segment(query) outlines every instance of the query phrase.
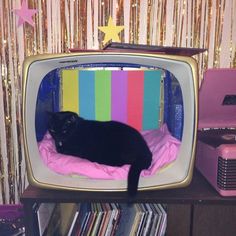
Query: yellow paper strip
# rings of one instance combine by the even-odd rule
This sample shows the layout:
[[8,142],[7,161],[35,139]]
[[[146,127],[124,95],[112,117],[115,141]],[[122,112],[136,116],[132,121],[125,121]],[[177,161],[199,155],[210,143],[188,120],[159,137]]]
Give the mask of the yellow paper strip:
[[78,102],[79,94],[79,84],[78,80],[79,74],[78,69],[72,69],[70,70],[63,70],[62,73],[62,83],[61,81],[62,88],[62,92],[61,109],[64,111],[72,111],[78,113],[79,109],[79,100]]

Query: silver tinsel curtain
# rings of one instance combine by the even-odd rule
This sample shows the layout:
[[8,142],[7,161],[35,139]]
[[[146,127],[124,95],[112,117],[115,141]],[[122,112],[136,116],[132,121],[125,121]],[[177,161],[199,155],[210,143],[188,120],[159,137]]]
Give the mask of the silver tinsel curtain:
[[138,43],[142,44],[204,48],[209,48],[207,52],[196,57],[199,63],[199,71],[201,78],[205,69],[215,67],[236,67],[236,0],[105,0],[24,0],[29,9],[37,9],[36,13],[32,15],[33,26],[24,21],[23,25],[18,26],[18,16],[13,9],[19,9],[24,1],[18,0],[0,0],[0,48],[1,52],[0,83],[0,203],[14,203],[19,201],[19,197],[27,184],[26,171],[22,142],[21,123],[21,78],[22,63],[25,57],[35,54],[67,52],[69,48],[91,48],[95,49],[102,48],[102,42],[104,35],[97,27],[106,25],[110,15],[116,25],[124,25],[124,29],[120,35],[121,42]]

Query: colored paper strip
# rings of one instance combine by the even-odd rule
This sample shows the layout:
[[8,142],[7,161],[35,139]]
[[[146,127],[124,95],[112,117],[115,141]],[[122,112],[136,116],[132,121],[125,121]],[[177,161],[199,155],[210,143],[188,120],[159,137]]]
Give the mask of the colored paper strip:
[[95,74],[95,116],[96,120],[103,121],[111,120],[111,71],[102,70],[100,71],[96,71]]
[[127,86],[128,72],[126,71],[112,71],[112,109],[111,107],[112,113],[112,120],[120,121],[121,122],[126,123],[127,121]]
[[144,74],[144,86],[143,115],[143,130],[147,130],[154,129],[158,128],[159,124],[160,108],[160,99],[161,75],[161,71],[157,70],[152,70],[154,71],[145,71]]
[[78,96],[79,91],[78,74],[78,69],[65,69],[67,70],[62,70],[62,102],[61,100],[62,111],[72,111],[78,113],[79,109]]
[[95,78],[95,72],[93,71],[79,71],[79,112],[80,116],[86,119],[94,120],[95,118],[95,86],[94,82]]
[[142,123],[143,103],[144,75],[144,71],[128,71],[128,124],[137,129],[138,130],[142,130]]

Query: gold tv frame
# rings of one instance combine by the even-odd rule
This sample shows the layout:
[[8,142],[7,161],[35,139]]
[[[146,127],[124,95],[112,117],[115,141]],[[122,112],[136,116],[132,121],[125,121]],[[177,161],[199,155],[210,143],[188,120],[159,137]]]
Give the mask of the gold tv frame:
[[35,129],[35,115],[37,96],[40,84],[46,74],[55,69],[60,68],[76,66],[80,64],[105,63],[120,63],[137,64],[149,67],[157,67],[171,72],[177,79],[181,87],[183,97],[184,117],[183,135],[179,152],[176,160],[169,166],[163,170],[159,171],[154,175],[149,177],[140,177],[138,190],[148,190],[174,188],[187,186],[191,181],[193,173],[195,155],[197,130],[198,110],[198,67],[195,59],[188,56],[170,55],[145,53],[109,52],[107,51],[89,52],[84,52],[61,54],[48,54],[32,56],[25,59],[23,66],[23,90],[22,103],[23,125],[23,137],[28,179],[30,184],[41,188],[92,191],[126,191],[127,185],[127,180],[105,180],[91,179],[80,176],[66,176],[58,174],[51,170],[45,165],[40,157],[37,144]]

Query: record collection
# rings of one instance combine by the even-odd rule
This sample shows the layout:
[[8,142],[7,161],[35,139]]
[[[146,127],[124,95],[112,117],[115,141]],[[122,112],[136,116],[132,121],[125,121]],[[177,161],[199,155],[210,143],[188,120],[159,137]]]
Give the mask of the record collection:
[[[121,204],[113,203],[81,203],[77,204],[73,203],[61,203],[51,207],[50,204],[41,206],[41,204],[35,208],[35,228],[38,224],[38,231],[40,236],[65,236],[63,235],[72,236],[116,236],[128,235],[133,236],[138,235],[142,236],[146,235],[159,236],[164,236],[167,225],[167,219],[166,206],[161,204],[139,203],[131,204],[119,203]],[[40,219],[47,217],[47,226],[40,224]],[[46,212],[46,216],[42,215]],[[45,209],[47,206],[49,209]],[[49,210],[51,214],[48,214]],[[44,210],[41,209],[43,206]]]

